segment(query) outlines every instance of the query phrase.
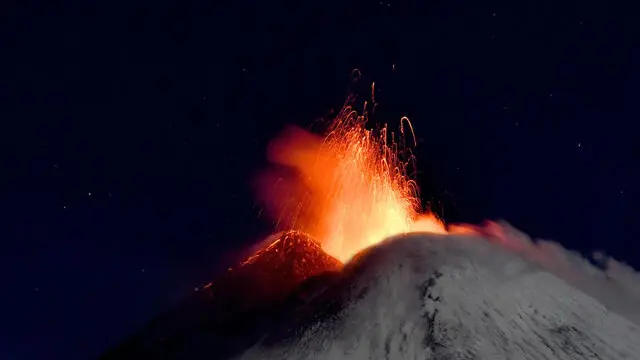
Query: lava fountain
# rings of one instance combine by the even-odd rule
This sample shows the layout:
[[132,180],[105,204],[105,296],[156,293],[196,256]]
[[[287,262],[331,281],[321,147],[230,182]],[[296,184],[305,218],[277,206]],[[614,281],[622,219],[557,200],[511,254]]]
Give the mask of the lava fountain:
[[274,166],[259,177],[258,193],[267,210],[274,219],[278,230],[296,230],[306,233],[318,241],[326,253],[344,262],[348,261],[354,254],[391,236],[416,231],[446,233],[443,222],[432,213],[422,211],[418,187],[410,172],[415,165],[415,158],[406,144],[407,138],[415,144],[415,137],[410,120],[404,116],[401,120],[398,136],[385,124],[373,129],[367,129],[368,117],[366,103],[361,113],[352,106],[354,98],[350,97],[322,136],[297,127],[288,127],[268,145],[267,158]]

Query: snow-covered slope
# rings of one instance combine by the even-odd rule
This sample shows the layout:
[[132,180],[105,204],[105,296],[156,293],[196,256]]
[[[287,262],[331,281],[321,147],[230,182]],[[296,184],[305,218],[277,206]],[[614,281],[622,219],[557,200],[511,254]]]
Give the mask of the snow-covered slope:
[[240,359],[540,359],[640,359],[640,328],[633,323],[539,266],[503,246],[469,236],[441,236],[417,234],[387,241],[355,258],[330,286],[319,287],[313,298],[292,308],[281,317],[282,321],[264,336],[261,341],[239,356]]

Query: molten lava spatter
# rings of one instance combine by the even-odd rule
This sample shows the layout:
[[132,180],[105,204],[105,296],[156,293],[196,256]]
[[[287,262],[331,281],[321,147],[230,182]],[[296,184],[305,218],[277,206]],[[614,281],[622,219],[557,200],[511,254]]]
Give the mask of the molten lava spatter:
[[375,130],[366,128],[367,112],[360,114],[348,102],[333,120],[324,138],[299,128],[293,127],[287,129],[269,145],[268,158],[272,163],[297,170],[294,175],[274,171],[268,172],[262,177],[260,194],[281,229],[295,229],[310,235],[321,242],[322,249],[332,256],[344,262],[350,259],[354,254],[391,236],[414,231],[445,233],[444,224],[431,213],[421,213],[421,206],[417,185],[408,172],[414,158],[409,153],[403,153],[405,132],[409,132],[413,138],[413,130],[407,117],[401,120],[400,143],[394,140],[394,134],[388,132],[386,125]]
[[266,272],[265,276],[276,276],[278,280],[286,279],[286,281],[295,285],[311,277],[327,271],[338,271],[342,265],[339,261],[328,255],[323,251],[319,244],[307,235],[298,231],[287,231],[276,235],[273,240],[253,255],[241,262],[238,271],[248,271],[245,269],[252,268],[247,272],[253,275],[257,272]]

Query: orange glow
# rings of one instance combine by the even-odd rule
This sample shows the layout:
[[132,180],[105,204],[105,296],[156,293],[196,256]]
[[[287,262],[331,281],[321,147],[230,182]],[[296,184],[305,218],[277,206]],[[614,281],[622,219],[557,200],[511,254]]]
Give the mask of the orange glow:
[[422,213],[417,184],[409,173],[415,159],[404,145],[407,132],[415,146],[415,138],[410,121],[406,117],[401,119],[398,139],[385,125],[374,130],[366,128],[367,122],[366,110],[359,114],[351,105],[350,99],[332,122],[326,134],[322,137],[297,127],[289,127],[278,137],[271,142],[268,148],[268,160],[279,167],[263,173],[259,181],[259,194],[280,230],[293,229],[307,233],[318,241],[326,253],[344,262],[348,261],[354,254],[391,236],[415,231],[439,233],[446,233],[444,225],[433,213]]

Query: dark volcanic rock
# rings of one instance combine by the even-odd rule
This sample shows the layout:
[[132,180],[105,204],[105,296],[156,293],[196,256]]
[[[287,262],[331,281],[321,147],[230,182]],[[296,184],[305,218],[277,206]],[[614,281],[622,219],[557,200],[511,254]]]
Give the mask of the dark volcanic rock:
[[291,306],[304,303],[306,297],[312,297],[317,287],[313,282],[304,286],[298,286],[309,278],[328,272],[338,271],[342,266],[341,262],[324,253],[318,244],[303,233],[290,231],[275,237],[255,254],[185,301],[176,308],[151,322],[145,329],[126,340],[123,344],[105,354],[101,359],[189,359],[212,358],[207,349],[215,349],[216,358],[228,357],[257,341],[282,313],[284,304]]

